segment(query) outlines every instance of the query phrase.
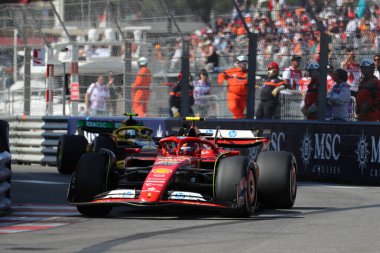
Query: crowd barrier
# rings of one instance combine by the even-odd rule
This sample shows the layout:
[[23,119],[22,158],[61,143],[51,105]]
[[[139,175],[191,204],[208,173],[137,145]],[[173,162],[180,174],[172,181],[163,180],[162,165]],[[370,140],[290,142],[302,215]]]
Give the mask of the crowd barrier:
[[10,125],[9,139],[12,156],[12,163],[24,164],[37,163],[44,165],[50,165],[55,166],[56,164],[57,144],[58,146],[59,137],[67,132],[67,117],[48,116],[40,117],[18,117],[10,117],[6,118]]
[[[288,151],[294,154],[298,163],[298,176],[305,179],[326,180],[357,184],[365,184],[380,185],[380,138],[377,133],[378,123],[352,122],[302,121],[288,121],[236,119],[207,119],[206,121],[198,122],[199,128],[214,129],[217,125],[224,129],[230,129],[232,136],[235,129],[271,129],[271,135],[270,151]],[[60,135],[64,133],[76,134],[76,121],[86,117],[44,117],[10,122],[10,137],[11,152],[15,154],[12,160],[22,163],[29,163],[36,162],[49,165],[56,165],[56,147]],[[155,131],[155,136],[162,137],[171,133],[172,128],[182,126],[185,122],[180,119],[172,118],[136,118]],[[112,117],[98,118],[92,117],[93,120],[106,120],[120,122],[125,117]],[[34,129],[26,132],[33,125]],[[254,155],[255,149],[249,151]]]
[[8,138],[9,126],[7,122],[0,120],[0,215],[4,213],[10,209],[11,205],[10,193],[11,189],[11,156],[10,154]]

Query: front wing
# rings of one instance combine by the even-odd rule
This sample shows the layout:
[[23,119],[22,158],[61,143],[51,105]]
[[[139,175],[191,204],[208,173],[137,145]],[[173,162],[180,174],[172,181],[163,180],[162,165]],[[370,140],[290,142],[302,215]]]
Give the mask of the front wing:
[[103,193],[96,196],[93,201],[87,202],[71,202],[68,204],[77,206],[84,205],[104,205],[121,206],[125,205],[134,206],[168,206],[175,205],[190,206],[194,206],[210,208],[227,209],[232,209],[236,207],[232,204],[226,203],[218,203],[206,196],[202,196],[201,194],[193,192],[175,191],[170,194],[167,198],[163,199],[153,202],[148,202],[143,200],[139,198],[140,191],[136,191],[131,189],[119,189]]

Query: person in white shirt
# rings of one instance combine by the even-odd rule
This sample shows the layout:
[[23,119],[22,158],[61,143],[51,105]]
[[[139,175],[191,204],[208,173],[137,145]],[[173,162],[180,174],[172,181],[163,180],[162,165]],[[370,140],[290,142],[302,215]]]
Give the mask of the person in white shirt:
[[109,88],[105,85],[103,76],[99,76],[97,82],[91,84],[87,90],[85,97],[86,111],[87,114],[91,114],[93,116],[107,116],[108,112],[107,111],[107,101],[110,97],[110,95]]
[[287,86],[288,87],[293,90],[300,90],[299,82],[302,78],[302,71],[300,70],[300,66],[301,56],[295,55],[291,58],[291,66],[286,68],[285,69],[283,73],[282,78]]

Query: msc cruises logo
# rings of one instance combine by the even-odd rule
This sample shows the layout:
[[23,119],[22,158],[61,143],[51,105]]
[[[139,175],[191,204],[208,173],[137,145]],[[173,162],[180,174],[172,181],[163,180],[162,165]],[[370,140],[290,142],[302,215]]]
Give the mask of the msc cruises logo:
[[362,132],[362,134],[358,142],[357,143],[357,148],[355,152],[357,155],[357,160],[359,164],[359,166],[361,170],[362,176],[364,172],[364,170],[368,161],[368,157],[369,153],[367,140],[366,139],[366,135],[365,137],[364,132]]
[[307,131],[304,135],[302,143],[302,147],[300,149],[301,153],[301,157],[305,166],[309,165],[312,154],[312,149],[313,151],[312,145],[312,141],[309,133]]

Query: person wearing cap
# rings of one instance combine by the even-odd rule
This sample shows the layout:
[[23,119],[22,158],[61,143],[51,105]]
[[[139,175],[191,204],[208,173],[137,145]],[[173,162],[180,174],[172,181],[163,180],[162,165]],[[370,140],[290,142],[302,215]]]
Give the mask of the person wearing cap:
[[334,71],[333,76],[334,80],[336,83],[332,88],[326,95],[326,116],[325,114],[327,120],[340,121],[345,121],[349,120],[352,114],[352,108],[350,87],[348,83],[347,84],[348,75],[347,71],[343,69],[338,69]]
[[293,90],[300,90],[299,82],[302,78],[302,73],[300,69],[300,66],[301,56],[295,55],[291,57],[291,66],[287,67],[284,71],[282,75],[282,78],[285,82],[288,87]]
[[308,65],[306,69],[308,73],[309,78],[310,78],[309,82],[307,86],[306,94],[304,100],[304,106],[302,107],[302,111],[308,120],[316,120],[318,119],[317,108],[318,106],[317,101],[318,95],[317,90],[318,92],[319,78],[319,73],[320,67],[318,63],[314,62],[313,62]]
[[356,111],[359,121],[379,121],[380,117],[380,86],[379,81],[374,75],[375,64],[369,59],[364,59],[360,64],[360,68],[362,76],[359,83],[358,92],[356,96]]
[[225,80],[228,83],[227,88],[228,90],[227,95],[227,99],[228,107],[234,118],[244,118],[244,112],[246,108],[247,104],[247,96],[248,74],[248,57],[244,55],[239,55],[236,60],[237,67],[231,68],[219,73],[218,78],[218,83],[222,86]]
[[[182,76],[182,72],[180,72],[177,77],[177,81],[175,85],[174,85],[169,93],[169,106],[170,110],[169,113],[171,117],[180,117],[181,115],[181,90]],[[193,76],[189,75],[189,94],[188,92],[189,100],[189,109],[188,116],[190,116],[194,115],[192,108],[194,101],[193,93],[194,87],[192,84],[192,77]]]
[[147,59],[144,57],[140,57],[137,62],[140,69],[139,70],[136,77],[135,82],[131,84],[132,90],[132,106],[134,113],[135,113],[142,117],[146,116],[147,111],[148,107],[148,103],[150,94],[150,86],[152,78],[151,72],[147,66]]
[[279,103],[279,93],[281,90],[286,88],[285,82],[279,78],[279,66],[277,62],[272,62],[267,65],[268,73],[268,77],[261,88],[260,95],[260,102],[258,108],[256,112],[256,119],[273,119],[277,108]]

